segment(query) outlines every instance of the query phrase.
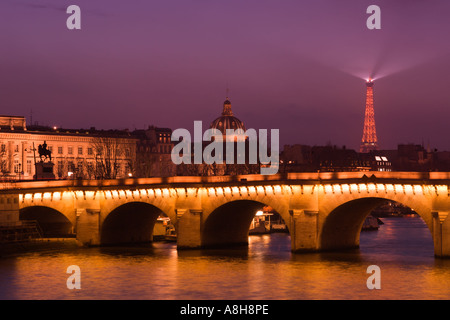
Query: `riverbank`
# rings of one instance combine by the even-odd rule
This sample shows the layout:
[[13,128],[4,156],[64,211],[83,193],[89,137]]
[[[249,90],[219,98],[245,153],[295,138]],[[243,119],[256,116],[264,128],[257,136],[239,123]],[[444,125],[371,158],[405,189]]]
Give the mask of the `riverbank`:
[[38,240],[24,241],[17,242],[5,243],[0,244],[0,258],[9,257],[26,253],[39,252],[50,251],[62,249],[75,248],[79,248],[75,238],[43,238]]

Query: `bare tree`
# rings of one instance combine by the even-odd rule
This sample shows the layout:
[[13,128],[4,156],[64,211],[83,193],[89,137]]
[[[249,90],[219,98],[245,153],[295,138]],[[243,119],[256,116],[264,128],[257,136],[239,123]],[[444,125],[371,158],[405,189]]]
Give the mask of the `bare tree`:
[[126,162],[132,163],[125,159],[125,155],[126,151],[124,143],[120,137],[106,136],[101,136],[95,138],[92,144],[93,151],[95,159],[95,170],[97,179],[115,179],[119,177],[121,172],[121,166]]
[[138,177],[149,177],[158,176],[157,164],[158,158],[158,154],[147,152],[141,150],[136,153],[136,159],[134,163],[130,163],[130,166]]
[[85,170],[87,179],[95,179],[96,177],[96,172],[95,163],[92,161],[85,161]]

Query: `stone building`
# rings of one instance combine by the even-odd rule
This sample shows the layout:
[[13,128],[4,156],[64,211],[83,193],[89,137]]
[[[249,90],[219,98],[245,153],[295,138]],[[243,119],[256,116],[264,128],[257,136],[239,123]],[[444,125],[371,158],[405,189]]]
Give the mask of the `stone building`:
[[27,127],[24,117],[16,117],[0,116],[0,179],[11,179],[32,180],[35,173],[35,163],[40,161],[38,150],[39,145],[46,144],[49,151],[50,149],[56,179],[75,178],[79,179],[110,178],[122,178],[131,175],[135,161],[137,138],[126,131],[107,131],[91,129],[68,130],[59,128],[33,126]]
[[161,177],[172,176],[176,174],[176,165],[172,162],[171,153],[173,147],[173,143],[171,140],[172,130],[168,128],[159,128],[151,125],[147,130],[136,130],[132,132],[133,137],[137,138],[136,155],[135,169],[134,172],[137,177]]

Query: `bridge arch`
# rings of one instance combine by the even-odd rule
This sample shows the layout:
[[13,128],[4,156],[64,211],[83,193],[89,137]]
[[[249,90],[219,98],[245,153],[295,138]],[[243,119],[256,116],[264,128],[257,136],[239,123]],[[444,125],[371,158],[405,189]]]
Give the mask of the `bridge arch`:
[[46,195],[39,194],[41,198],[33,201],[25,197],[24,201],[19,201],[19,211],[28,211],[28,208],[33,208],[37,207],[42,208],[42,207],[47,208],[50,210],[53,210],[61,214],[71,222],[75,227],[76,223],[75,202],[72,194],[66,195],[57,199],[52,199]]
[[106,216],[101,225],[100,230],[100,245],[108,245],[151,242],[152,240],[153,230],[156,220],[159,215],[163,214],[167,216],[161,209],[152,204],[144,202],[135,201],[133,202],[127,202],[116,207]]
[[[224,203],[215,207],[207,216],[202,225],[201,242],[201,247],[216,247],[234,245],[247,245],[250,225],[257,211],[261,210],[270,204],[259,200],[243,199],[238,199]],[[275,211],[277,211],[284,220],[287,216],[278,211],[275,205]]]
[[24,207],[19,210],[19,220],[33,220],[37,222],[43,233],[42,237],[70,237],[74,236],[75,230],[73,221],[69,220],[67,216],[61,212],[53,208],[46,206],[41,205],[39,206],[30,206]]
[[368,215],[375,209],[388,201],[392,201],[400,203],[414,209],[414,210],[424,221],[427,225],[430,232],[430,237],[432,237],[431,220],[431,210],[427,210],[421,207],[415,207],[416,202],[412,201],[399,201],[392,198],[380,197],[375,197],[371,196],[352,199],[346,201],[336,206],[328,213],[323,222],[319,231],[319,248],[324,251],[354,248],[359,248],[361,228]]

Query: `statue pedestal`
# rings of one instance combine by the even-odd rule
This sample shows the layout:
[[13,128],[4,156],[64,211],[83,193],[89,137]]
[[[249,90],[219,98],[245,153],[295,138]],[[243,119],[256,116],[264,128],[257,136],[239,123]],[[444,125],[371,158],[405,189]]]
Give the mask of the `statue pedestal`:
[[35,172],[34,179],[37,180],[48,180],[55,179],[55,176],[53,172],[54,163],[50,162],[44,162],[40,161],[35,164]]

